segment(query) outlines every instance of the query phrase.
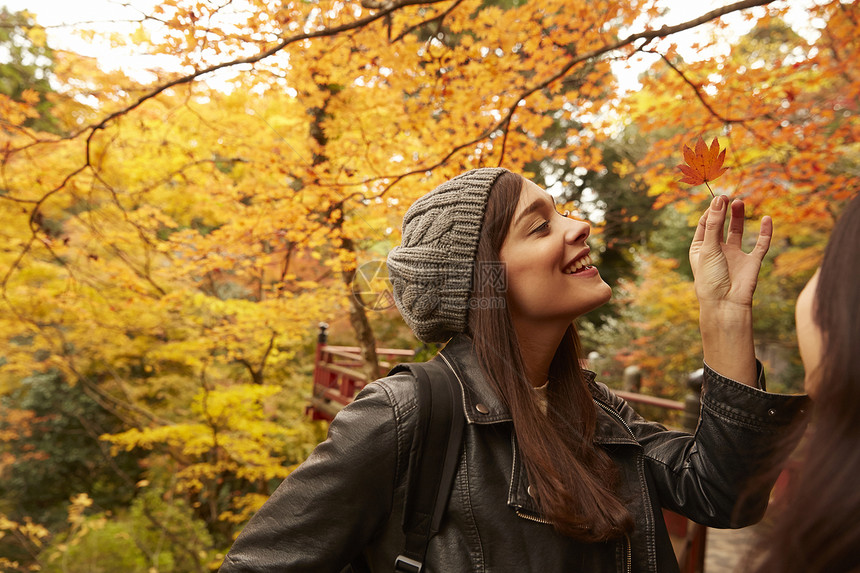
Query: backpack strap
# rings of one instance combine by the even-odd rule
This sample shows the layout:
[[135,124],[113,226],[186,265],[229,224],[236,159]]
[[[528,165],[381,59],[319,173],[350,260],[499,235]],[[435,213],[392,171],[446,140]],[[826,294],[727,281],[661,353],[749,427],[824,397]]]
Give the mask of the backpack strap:
[[391,370],[390,375],[405,370],[411,372],[418,381],[418,418],[410,455],[407,479],[407,490],[402,526],[406,538],[404,550],[395,560],[395,573],[421,573],[429,539],[438,532],[447,504],[457,466],[465,421],[462,405],[462,394],[460,385],[450,367],[438,359],[424,363],[401,364]]

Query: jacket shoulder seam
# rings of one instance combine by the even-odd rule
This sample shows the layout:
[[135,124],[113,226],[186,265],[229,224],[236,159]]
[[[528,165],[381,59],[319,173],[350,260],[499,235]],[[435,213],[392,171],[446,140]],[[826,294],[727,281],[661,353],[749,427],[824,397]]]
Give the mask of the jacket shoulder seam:
[[[392,494],[398,486],[406,477],[402,472],[404,453],[408,454],[411,448],[410,432],[407,431],[407,419],[417,408],[417,394],[413,400],[407,400],[409,406],[405,406],[396,396],[394,391],[389,384],[390,380],[396,376],[392,376],[377,381],[377,385],[384,391],[392,411],[396,435],[396,471],[393,477]],[[415,378],[407,373],[403,373],[402,377],[411,380],[410,389],[414,388]],[[397,377],[402,376],[398,373]]]

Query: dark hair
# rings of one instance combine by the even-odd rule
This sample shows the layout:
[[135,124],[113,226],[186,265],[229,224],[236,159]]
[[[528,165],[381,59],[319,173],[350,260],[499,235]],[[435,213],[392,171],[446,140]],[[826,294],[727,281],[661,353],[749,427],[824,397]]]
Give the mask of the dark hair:
[[836,573],[860,570],[860,488],[857,483],[860,472],[860,362],[857,355],[860,344],[860,196],[855,196],[844,210],[832,233],[824,254],[813,304],[813,319],[821,331],[824,354],[817,370],[813,373],[816,393],[813,418],[799,455],[801,466],[791,475],[787,491],[775,509],[772,528],[762,540],[761,547],[766,554],[757,570],[761,572]]
[[[569,326],[550,366],[546,416],[542,411],[533,388],[528,381],[508,305],[490,304],[473,304],[469,312],[469,333],[472,337],[479,364],[488,382],[511,412],[516,439],[532,491],[543,514],[559,532],[579,540],[593,542],[617,538],[632,530],[632,517],[613,491],[617,481],[617,469],[606,453],[592,444],[596,421],[595,406],[579,362],[579,341],[573,325]],[[517,205],[524,180],[516,173],[504,173],[491,188],[478,245],[472,293],[477,302],[484,299],[499,300],[505,296],[504,285],[480,276],[482,265],[496,263]]]

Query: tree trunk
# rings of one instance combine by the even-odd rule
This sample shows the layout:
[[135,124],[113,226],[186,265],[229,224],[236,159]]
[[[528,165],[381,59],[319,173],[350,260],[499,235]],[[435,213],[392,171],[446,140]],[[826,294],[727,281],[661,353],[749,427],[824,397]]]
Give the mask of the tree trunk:
[[[376,339],[367,316],[366,307],[352,294],[353,282],[355,275],[355,266],[350,269],[342,271],[342,279],[348,293],[350,322],[354,330],[364,363],[362,369],[369,383],[379,377],[379,365],[376,350]],[[314,167],[327,162],[326,149],[327,139],[324,128],[324,122],[328,114],[329,97],[325,98],[322,107],[310,109],[310,113],[313,118],[310,130],[310,135],[319,146],[314,151],[312,163]],[[331,223],[331,228],[339,233],[342,238],[342,244],[340,248],[350,253],[354,262],[357,259],[353,239],[342,235],[343,213],[344,206],[342,200],[340,204],[332,205],[325,218],[331,220],[332,213],[339,209],[340,213]],[[318,84],[319,88],[331,94],[331,87]]]
[[[364,362],[362,370],[366,376],[369,383],[379,377],[379,364],[376,349],[376,339],[367,315],[367,309],[352,293],[352,285],[355,274],[355,268],[342,271],[342,277],[349,294],[349,314],[350,322],[355,332]],[[352,239],[343,236],[343,249],[355,254],[354,245]]]

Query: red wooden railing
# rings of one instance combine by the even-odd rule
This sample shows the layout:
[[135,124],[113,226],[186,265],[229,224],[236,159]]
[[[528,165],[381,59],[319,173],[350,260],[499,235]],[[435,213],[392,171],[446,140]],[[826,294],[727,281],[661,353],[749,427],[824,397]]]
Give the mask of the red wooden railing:
[[[324,420],[331,421],[344,406],[352,401],[357,393],[368,383],[366,374],[361,369],[364,363],[360,347],[326,345],[326,327],[321,325],[317,343],[312,396],[306,411],[314,420]],[[406,349],[376,348],[380,369],[379,376],[384,376],[396,363],[407,361],[414,356],[414,351]]]
[[[363,363],[360,347],[327,345],[325,326],[321,325],[316,352],[316,359],[313,377],[313,392],[306,411],[313,419],[331,421],[341,409],[352,401],[357,393],[368,383],[366,375],[361,370]],[[681,569],[681,573],[703,573],[705,553],[707,528],[671,511],[664,510],[664,517]],[[613,390],[616,394],[632,404],[639,404],[684,412],[685,427],[691,425],[693,430],[698,419],[699,401],[698,393],[701,389],[701,382],[691,378],[689,385],[691,392],[684,402],[676,401],[629,391]],[[414,351],[405,349],[377,348],[377,354],[380,359],[380,377],[384,375],[396,363],[406,361],[414,356]]]

